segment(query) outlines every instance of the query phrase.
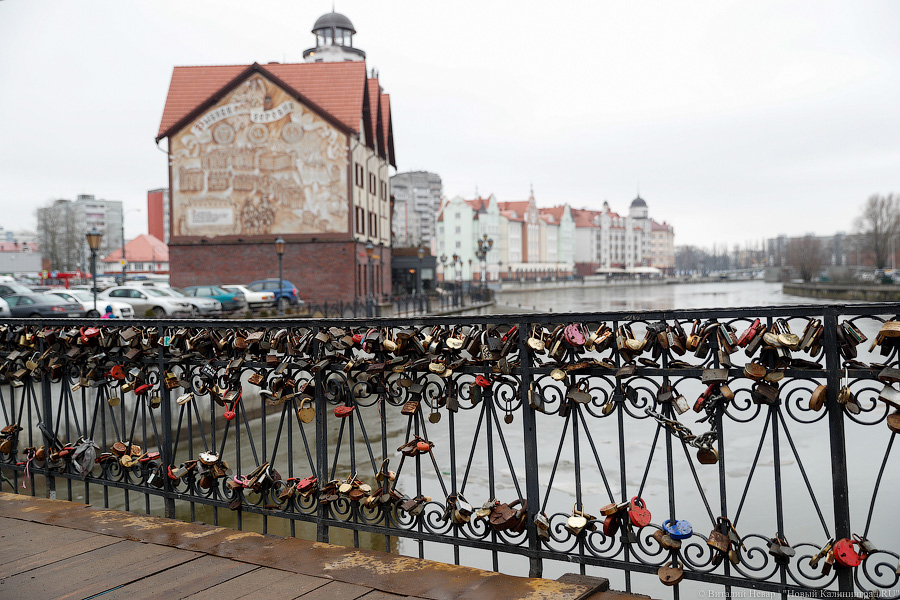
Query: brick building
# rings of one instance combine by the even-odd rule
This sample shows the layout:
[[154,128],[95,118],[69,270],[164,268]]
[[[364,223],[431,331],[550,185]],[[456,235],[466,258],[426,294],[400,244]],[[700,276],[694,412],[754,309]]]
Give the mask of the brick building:
[[169,256],[172,285],[240,283],[279,275],[274,240],[281,236],[287,243],[283,259],[284,278],[297,286],[305,300],[344,300],[390,292],[391,260],[390,166],[396,169],[389,95],[384,93],[376,75],[367,73],[365,53],[353,46],[354,25],[345,16],[332,12],[319,18],[313,28],[317,46],[304,52],[305,63],[175,67],[157,139],[167,139],[170,175]]

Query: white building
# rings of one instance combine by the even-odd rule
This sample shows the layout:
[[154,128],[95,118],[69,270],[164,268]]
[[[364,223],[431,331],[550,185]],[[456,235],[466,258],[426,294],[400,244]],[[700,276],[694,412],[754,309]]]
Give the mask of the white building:
[[443,279],[447,281],[480,281],[482,266],[477,256],[479,238],[483,241],[485,234],[493,243],[485,257],[484,266],[488,282],[504,279],[567,277],[573,273],[575,256],[574,251],[575,225],[570,208],[566,205],[538,210],[532,193],[527,201],[498,203],[494,195],[467,200],[457,197],[445,202],[438,214],[434,250]]
[[674,231],[671,225],[657,222],[650,218],[647,202],[638,195],[631,203],[628,214],[624,216],[611,210],[609,204],[604,202],[602,211],[579,209],[572,210],[575,222],[575,256],[576,270],[579,275],[592,275],[598,272],[603,273],[627,272],[638,267],[653,267],[665,271],[674,268]]
[[440,209],[442,193],[442,183],[439,175],[423,171],[398,173],[390,178],[390,192],[393,196],[392,230],[395,247],[416,247],[422,245],[430,247],[435,234],[435,218]]

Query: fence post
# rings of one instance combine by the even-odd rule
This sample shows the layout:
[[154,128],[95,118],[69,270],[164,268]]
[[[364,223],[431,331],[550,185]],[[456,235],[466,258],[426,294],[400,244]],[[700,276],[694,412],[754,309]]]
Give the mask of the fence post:
[[[316,451],[317,477],[320,482],[325,482],[329,480],[328,467],[327,444],[327,421],[326,416],[327,404],[324,392],[327,371],[323,369],[314,375],[315,381],[315,396],[316,412],[315,416],[316,428]],[[320,503],[317,513],[316,528],[316,538],[318,542],[329,543],[329,528],[325,523],[328,507]],[[320,328],[314,326],[312,336],[316,336]],[[310,350],[313,343],[318,343],[314,339],[310,344]]]
[[[161,450],[162,465],[173,465],[172,429],[171,398],[170,389],[165,385],[166,361],[165,353],[168,343],[158,347],[158,363],[161,397],[161,428],[159,446]],[[172,495],[172,480],[163,472],[164,492],[164,517],[169,518],[175,518],[175,501]]]
[[[42,419],[46,429],[51,432],[54,430],[53,423],[52,391],[49,373],[41,372],[41,389]],[[45,467],[45,473],[47,493],[47,497],[54,500],[57,498],[55,482],[51,469]],[[42,353],[46,351],[46,341],[41,337],[39,347]],[[44,443],[48,448],[51,447],[52,440],[45,437]],[[61,385],[65,385],[65,374],[61,380]]]
[[[837,339],[837,308],[827,307],[824,312],[826,364],[827,372],[827,406],[829,421],[830,443],[831,448],[833,493],[834,499],[835,539],[847,538],[851,537],[846,454],[843,407],[836,401],[840,384],[842,365],[840,352]],[[854,588],[852,569],[837,569],[837,579],[840,592],[852,592]]]
[[528,524],[529,548],[535,554],[529,557],[529,577],[542,577],[542,560],[537,554],[541,548],[541,542],[537,535],[535,523],[535,518],[540,509],[539,466],[537,451],[538,443],[536,433],[536,418],[535,411],[531,406],[529,400],[529,392],[531,385],[530,357],[525,342],[526,323],[518,323],[518,343],[520,371],[520,399],[522,407],[526,482],[526,495],[528,511]]

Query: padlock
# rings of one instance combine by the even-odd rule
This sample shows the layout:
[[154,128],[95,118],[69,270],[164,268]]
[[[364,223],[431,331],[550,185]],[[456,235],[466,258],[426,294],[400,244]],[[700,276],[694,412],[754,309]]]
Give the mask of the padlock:
[[649,525],[651,518],[650,511],[647,509],[646,504],[640,497],[634,496],[636,497],[631,498],[628,509],[628,515],[631,523],[635,526],[640,528]]
[[580,511],[577,510],[573,507],[572,515],[568,517],[566,524],[564,526],[565,529],[574,536],[578,536],[584,529],[587,525],[587,520]]
[[809,402],[809,409],[815,411],[820,411],[824,405],[827,395],[827,386],[823,384],[819,384],[812,392]]
[[658,529],[652,535],[653,539],[659,543],[661,547],[667,550],[679,550],[682,544],[680,540],[672,539],[664,530]]
[[677,520],[667,519],[662,525],[664,531],[674,540],[683,540],[691,537],[693,532],[690,522],[683,520]]
[[315,407],[314,409],[312,398],[307,397],[301,399],[299,409],[298,407],[297,413],[298,419],[303,423],[309,423],[315,420]]
[[583,378],[568,389],[566,396],[568,400],[585,405],[591,401],[591,395],[589,391],[589,383],[587,378]]
[[545,541],[550,541],[550,525],[549,520],[545,513],[541,512],[535,516],[535,524],[537,537]]
[[860,565],[866,556],[866,554],[857,552],[854,546],[859,546],[859,541],[855,539],[850,539],[844,538],[835,542],[833,550],[834,560],[840,565],[846,567],[856,567]]
[[719,456],[717,450],[711,446],[707,445],[701,445],[697,451],[697,459],[700,464],[717,464]]
[[659,568],[658,575],[661,582],[665,585],[670,586],[674,586],[681,582],[684,577],[684,573],[683,569],[676,560],[673,560],[665,566]]
[[787,562],[796,554],[796,550],[790,546],[786,540],[780,536],[776,536],[770,541],[767,552],[781,562]]

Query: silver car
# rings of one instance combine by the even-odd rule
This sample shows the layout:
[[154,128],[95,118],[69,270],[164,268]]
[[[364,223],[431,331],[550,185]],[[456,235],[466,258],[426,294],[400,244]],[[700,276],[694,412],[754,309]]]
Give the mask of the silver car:
[[149,313],[158,318],[180,314],[191,313],[194,306],[185,300],[167,295],[157,288],[138,288],[123,286],[117,286],[103,291],[98,297],[120,300],[129,303],[132,307],[137,318],[146,317]]
[[[187,296],[179,290],[170,287],[168,288],[161,287],[157,288],[152,288],[172,297],[188,302],[192,305],[191,315],[217,315],[222,313],[222,304],[216,299],[204,297],[195,297]],[[146,287],[140,289],[147,289]]]

